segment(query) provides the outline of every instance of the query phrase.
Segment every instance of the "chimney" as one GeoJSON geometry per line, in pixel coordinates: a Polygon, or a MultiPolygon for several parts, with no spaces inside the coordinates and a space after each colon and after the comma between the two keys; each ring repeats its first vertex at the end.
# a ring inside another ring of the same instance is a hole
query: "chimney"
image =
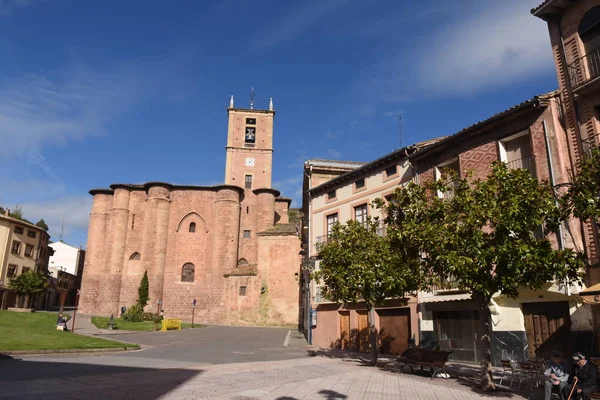
{"type": "Polygon", "coordinates": [[[10,209],[6,208],[4,212],[4,215],[8,217],[10,213],[10,209]]]}

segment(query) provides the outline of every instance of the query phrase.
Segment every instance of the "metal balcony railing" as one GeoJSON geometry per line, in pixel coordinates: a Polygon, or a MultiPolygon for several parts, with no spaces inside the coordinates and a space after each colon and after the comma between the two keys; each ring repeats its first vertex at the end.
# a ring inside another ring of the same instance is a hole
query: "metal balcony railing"
{"type": "Polygon", "coordinates": [[[582,145],[584,153],[588,154],[588,155],[595,149],[599,147],[600,147],[600,134],[598,134],[582,139],[582,145]]]}
{"type": "Polygon", "coordinates": [[[525,169],[530,172],[532,176],[536,176],[535,160],[535,156],[531,155],[523,158],[510,161],[506,162],[509,169],[525,169]]]}
{"type": "Polygon", "coordinates": [[[459,286],[457,282],[454,277],[451,276],[441,280],[439,284],[433,285],[432,284],[431,291],[431,292],[435,294],[439,292],[450,291],[455,291],[460,290],[459,286]]]}
{"type": "Polygon", "coordinates": [[[600,48],[597,48],[568,65],[568,71],[571,84],[573,89],[575,89],[592,80],[600,76],[600,48]]]}

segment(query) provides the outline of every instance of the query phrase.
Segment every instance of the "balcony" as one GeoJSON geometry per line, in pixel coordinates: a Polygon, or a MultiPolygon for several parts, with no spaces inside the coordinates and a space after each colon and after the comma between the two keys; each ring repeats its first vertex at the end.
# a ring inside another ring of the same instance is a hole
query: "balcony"
{"type": "Polygon", "coordinates": [[[591,87],[593,82],[597,81],[597,78],[600,77],[600,48],[597,48],[572,63],[568,65],[568,71],[571,84],[573,91],[583,91],[587,88],[591,87]]]}
{"type": "Polygon", "coordinates": [[[590,155],[593,150],[599,147],[600,147],[600,134],[597,134],[590,137],[583,139],[582,140],[582,145],[584,153],[590,155]]]}
{"type": "Polygon", "coordinates": [[[523,158],[510,161],[506,162],[508,168],[512,170],[519,169],[525,169],[529,171],[534,178],[536,175],[535,160],[535,156],[531,155],[523,158]]]}
{"type": "Polygon", "coordinates": [[[456,280],[452,277],[442,279],[438,284],[431,286],[431,292],[434,294],[446,292],[459,292],[460,290],[459,286],[456,280]]]}

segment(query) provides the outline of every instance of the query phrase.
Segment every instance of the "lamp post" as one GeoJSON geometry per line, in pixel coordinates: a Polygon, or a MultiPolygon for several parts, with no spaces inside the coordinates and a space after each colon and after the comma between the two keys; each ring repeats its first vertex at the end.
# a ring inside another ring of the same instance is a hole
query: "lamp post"
{"type": "Polygon", "coordinates": [[[158,330],[158,322],[160,311],[160,307],[162,302],[161,299],[158,299],[157,302],[157,310],[155,322],[155,331],[158,330]]]}
{"type": "Polygon", "coordinates": [[[191,327],[194,328],[194,313],[196,306],[196,300],[194,297],[192,305],[192,316],[191,327]]]}

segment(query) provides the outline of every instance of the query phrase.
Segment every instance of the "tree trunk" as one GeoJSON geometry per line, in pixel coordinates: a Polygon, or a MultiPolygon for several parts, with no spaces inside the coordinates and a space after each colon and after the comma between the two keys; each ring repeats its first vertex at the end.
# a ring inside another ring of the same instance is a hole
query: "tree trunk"
{"type": "Polygon", "coordinates": [[[477,300],[479,311],[479,319],[480,329],[479,329],[481,336],[480,340],[482,360],[481,361],[481,388],[486,391],[495,390],[495,386],[492,373],[491,366],[492,357],[491,350],[491,316],[489,308],[490,298],[481,294],[474,294],[474,296],[477,300]]]}
{"type": "Polygon", "coordinates": [[[24,297],[24,304],[23,308],[28,308],[29,304],[30,296],[29,294],[25,294],[24,297]]]}
{"type": "Polygon", "coordinates": [[[370,347],[373,367],[377,365],[378,356],[377,341],[377,331],[375,325],[375,316],[376,312],[373,306],[369,306],[367,317],[369,329],[369,337],[370,347]]]}

